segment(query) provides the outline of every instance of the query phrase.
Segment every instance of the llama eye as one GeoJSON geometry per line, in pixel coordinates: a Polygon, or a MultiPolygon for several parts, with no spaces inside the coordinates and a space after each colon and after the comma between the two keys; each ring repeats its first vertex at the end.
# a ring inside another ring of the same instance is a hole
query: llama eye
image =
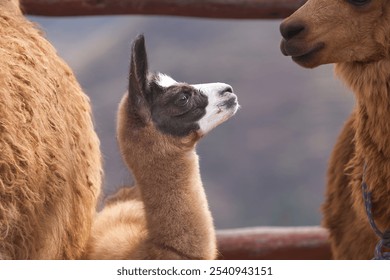
{"type": "Polygon", "coordinates": [[[346,0],[351,4],[357,6],[362,6],[367,4],[372,1],[370,0],[346,0]]]}
{"type": "Polygon", "coordinates": [[[190,96],[189,94],[185,93],[184,93],[180,95],[176,102],[177,105],[180,106],[184,106],[189,102],[190,96]]]}

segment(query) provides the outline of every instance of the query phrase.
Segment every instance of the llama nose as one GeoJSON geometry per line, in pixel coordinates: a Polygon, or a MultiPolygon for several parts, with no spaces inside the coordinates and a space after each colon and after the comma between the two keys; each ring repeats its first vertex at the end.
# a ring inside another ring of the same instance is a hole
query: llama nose
{"type": "Polygon", "coordinates": [[[231,86],[227,85],[226,86],[220,89],[218,93],[221,96],[223,96],[227,94],[228,93],[233,93],[233,88],[231,86]]]}
{"type": "Polygon", "coordinates": [[[284,39],[288,40],[294,37],[303,32],[306,28],[304,24],[296,22],[292,22],[284,21],[280,26],[280,32],[284,39]]]}

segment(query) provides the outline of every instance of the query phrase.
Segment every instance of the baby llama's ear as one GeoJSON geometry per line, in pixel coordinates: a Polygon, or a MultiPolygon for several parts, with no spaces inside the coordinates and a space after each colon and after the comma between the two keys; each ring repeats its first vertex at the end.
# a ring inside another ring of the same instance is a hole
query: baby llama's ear
{"type": "Polygon", "coordinates": [[[147,55],[145,45],[145,40],[143,35],[139,35],[133,43],[131,59],[129,79],[128,97],[129,103],[129,112],[133,118],[136,124],[142,127],[146,124],[150,115],[149,111],[149,107],[146,98],[148,87],[148,83],[147,79],[148,73],[148,68],[147,55]]]}

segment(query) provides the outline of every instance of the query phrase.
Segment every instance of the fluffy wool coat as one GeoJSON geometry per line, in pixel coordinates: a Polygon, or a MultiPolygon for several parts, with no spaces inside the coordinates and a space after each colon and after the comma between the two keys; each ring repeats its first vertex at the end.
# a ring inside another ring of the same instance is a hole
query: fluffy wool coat
{"type": "Polygon", "coordinates": [[[38,29],[22,15],[17,1],[0,0],[0,259],[77,259],[84,252],[101,186],[101,160],[98,138],[94,131],[89,100],[80,87],[71,70],[57,54],[55,50],[38,29]]]}

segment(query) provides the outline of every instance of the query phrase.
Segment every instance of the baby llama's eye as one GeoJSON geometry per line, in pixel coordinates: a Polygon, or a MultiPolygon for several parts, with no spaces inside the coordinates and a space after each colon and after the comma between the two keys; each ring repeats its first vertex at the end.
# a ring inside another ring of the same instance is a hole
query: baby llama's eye
{"type": "Polygon", "coordinates": [[[182,94],[181,93],[178,99],[177,98],[176,104],[179,106],[184,106],[189,102],[190,96],[189,94],[185,93],[182,94]]]}
{"type": "Polygon", "coordinates": [[[363,6],[369,3],[370,2],[372,1],[370,0],[346,0],[350,3],[355,6],[363,6]]]}

